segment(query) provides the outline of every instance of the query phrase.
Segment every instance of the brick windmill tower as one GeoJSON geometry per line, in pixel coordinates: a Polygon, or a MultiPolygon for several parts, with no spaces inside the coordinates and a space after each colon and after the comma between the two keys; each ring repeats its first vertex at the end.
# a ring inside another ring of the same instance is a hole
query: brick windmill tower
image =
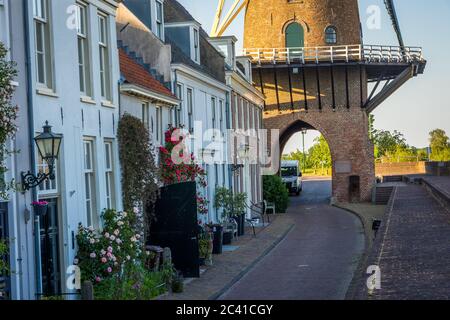
{"type": "MultiPolygon", "coordinates": [[[[402,40],[399,46],[371,46],[362,44],[361,24],[357,0],[246,0],[235,10],[245,10],[244,53],[252,59],[255,85],[266,97],[264,124],[267,129],[279,129],[280,135],[279,142],[281,152],[292,134],[305,129],[315,129],[322,133],[330,146],[333,164],[333,196],[339,201],[348,202],[370,201],[375,178],[374,167],[374,149],[369,136],[369,114],[408,80],[424,71],[426,63],[422,56],[421,48],[405,47],[402,40]]],[[[392,0],[385,0],[397,34],[401,38],[392,0]]],[[[219,31],[230,22],[225,21],[219,31]]]]}

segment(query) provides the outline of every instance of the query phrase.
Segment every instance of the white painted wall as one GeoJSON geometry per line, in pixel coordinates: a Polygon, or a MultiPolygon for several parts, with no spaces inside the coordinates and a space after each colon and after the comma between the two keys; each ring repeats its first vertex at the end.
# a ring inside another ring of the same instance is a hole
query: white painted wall
{"type": "MultiPolygon", "coordinates": [[[[212,114],[211,97],[216,97],[217,126],[219,122],[219,100],[223,100],[223,114],[224,128],[226,128],[226,108],[227,96],[231,90],[225,85],[188,67],[179,65],[172,65],[173,77],[182,87],[182,102],[181,111],[182,115],[181,119],[181,123],[186,129],[188,126],[188,114],[186,97],[188,88],[193,89],[193,109],[194,121],[199,121],[202,125],[202,135],[209,129],[212,129],[212,114]]],[[[215,194],[216,186],[229,186],[229,166],[225,163],[219,163],[218,172],[218,177],[216,180],[214,165],[203,165],[204,169],[207,170],[208,178],[208,187],[203,190],[198,190],[210,200],[208,217],[202,217],[204,222],[218,222],[218,214],[213,206],[215,194]],[[225,176],[225,181],[222,177],[225,176]]],[[[199,139],[195,138],[194,144],[198,143],[194,146],[192,143],[190,151],[195,153],[197,160],[199,157],[199,149],[203,148],[207,148],[210,142],[206,141],[201,142],[199,139]]],[[[228,145],[225,141],[222,151],[222,159],[226,161],[228,153],[228,145]]],[[[226,142],[226,131],[224,132],[226,142]]]]}
{"type": "MultiPolygon", "coordinates": [[[[70,16],[67,12],[68,8],[74,4],[73,0],[50,1],[51,32],[55,89],[50,95],[44,95],[37,92],[36,80],[36,61],[32,60],[31,68],[33,77],[33,85],[32,89],[34,109],[34,126],[36,134],[42,131],[42,126],[47,120],[53,127],[53,131],[64,135],[58,167],[58,188],[55,193],[45,194],[41,193],[40,198],[57,197],[59,202],[60,234],[60,251],[63,292],[66,279],[64,275],[67,266],[72,264],[76,251],[76,246],[72,240],[72,231],[76,234],[79,223],[87,224],[85,201],[84,162],[83,137],[94,138],[96,199],[97,210],[99,215],[106,205],[105,152],[104,144],[105,139],[113,140],[114,162],[115,169],[119,166],[117,142],[115,138],[119,116],[118,111],[118,92],[119,68],[114,15],[116,10],[105,1],[95,0],[85,1],[89,4],[90,54],[94,97],[92,103],[81,102],[80,97],[76,30],[69,29],[66,23],[70,16]],[[110,83],[112,98],[110,106],[103,105],[100,95],[99,54],[98,46],[99,34],[97,18],[98,9],[108,14],[109,52],[110,83]]],[[[119,170],[115,170],[115,197],[117,209],[122,209],[119,170]]],[[[32,1],[29,1],[29,10],[30,34],[34,34],[32,1]]],[[[35,37],[30,37],[29,41],[33,58],[35,55],[35,37]]]]}

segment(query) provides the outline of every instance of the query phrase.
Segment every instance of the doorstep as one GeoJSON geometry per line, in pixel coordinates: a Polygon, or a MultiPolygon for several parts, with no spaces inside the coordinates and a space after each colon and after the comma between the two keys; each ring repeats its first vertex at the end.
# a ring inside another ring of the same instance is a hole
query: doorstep
{"type": "Polygon", "coordinates": [[[250,269],[270,252],[279,242],[285,238],[294,225],[291,219],[288,215],[271,216],[271,223],[267,226],[263,228],[257,228],[257,234],[255,238],[251,229],[247,227],[245,235],[233,241],[231,247],[235,250],[229,250],[219,255],[213,255],[213,266],[202,267],[201,278],[193,279],[185,279],[185,285],[184,292],[179,294],[174,294],[170,293],[157,298],[157,300],[213,300],[217,299],[222,295],[234,284],[244,276],[250,269]]]}

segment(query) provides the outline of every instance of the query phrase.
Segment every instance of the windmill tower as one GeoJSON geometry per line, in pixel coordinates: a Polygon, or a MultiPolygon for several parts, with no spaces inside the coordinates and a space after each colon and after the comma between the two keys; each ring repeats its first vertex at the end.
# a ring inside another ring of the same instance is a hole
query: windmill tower
{"type": "Polygon", "coordinates": [[[264,124],[266,128],[279,130],[279,142],[281,152],[293,134],[302,130],[314,129],[321,132],[329,144],[332,156],[333,195],[336,200],[343,202],[370,201],[375,180],[374,149],[369,136],[368,120],[370,113],[411,78],[424,72],[426,62],[423,58],[421,48],[404,46],[392,0],[384,0],[399,40],[400,46],[371,46],[362,44],[361,24],[357,0],[236,0],[235,6],[220,25],[221,10],[217,14],[216,35],[220,36],[235,17],[245,8],[244,53],[252,59],[254,85],[265,95],[264,124]]]}

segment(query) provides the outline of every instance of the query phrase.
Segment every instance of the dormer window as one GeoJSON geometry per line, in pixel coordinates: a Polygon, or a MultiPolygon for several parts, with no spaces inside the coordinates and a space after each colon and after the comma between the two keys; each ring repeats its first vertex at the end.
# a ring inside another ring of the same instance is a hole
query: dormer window
{"type": "Polygon", "coordinates": [[[325,31],[325,42],[328,44],[336,44],[337,42],[337,32],[335,27],[333,26],[328,26],[325,31]]]}
{"type": "Polygon", "coordinates": [[[156,1],[155,3],[156,9],[156,17],[155,21],[156,27],[156,34],[158,38],[163,39],[163,5],[160,1],[156,1]]]}
{"type": "Polygon", "coordinates": [[[200,57],[199,48],[199,30],[194,28],[193,30],[194,34],[193,41],[194,41],[193,46],[193,57],[192,57],[195,62],[199,63],[199,55],[200,57]]]}

